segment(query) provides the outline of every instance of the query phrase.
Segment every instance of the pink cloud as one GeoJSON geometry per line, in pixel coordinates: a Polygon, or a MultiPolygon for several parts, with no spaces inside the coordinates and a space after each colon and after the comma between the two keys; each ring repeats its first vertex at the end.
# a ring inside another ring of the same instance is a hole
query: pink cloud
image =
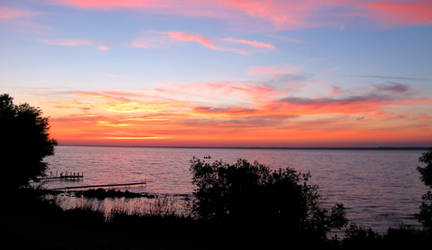
{"type": "Polygon", "coordinates": [[[38,15],[40,15],[40,13],[31,11],[17,9],[11,8],[0,8],[0,20],[14,19],[26,17],[30,17],[38,15]]]}
{"type": "Polygon", "coordinates": [[[375,18],[383,21],[390,22],[397,25],[409,24],[413,24],[432,23],[432,1],[428,0],[427,1],[405,2],[404,3],[391,1],[392,2],[385,2],[371,3],[365,4],[365,8],[367,8],[370,12],[367,14],[375,18]]]}
{"type": "Polygon", "coordinates": [[[260,42],[256,41],[246,40],[239,39],[227,38],[223,38],[222,40],[235,43],[239,43],[248,45],[254,47],[265,48],[272,49],[276,47],[273,44],[260,42]]]}
{"type": "Polygon", "coordinates": [[[230,7],[240,10],[250,16],[272,21],[276,28],[281,29],[300,28],[318,26],[331,26],[336,24],[331,19],[338,16],[349,16],[353,15],[365,18],[371,18],[382,21],[384,23],[390,23],[398,25],[406,25],[428,23],[432,23],[432,2],[428,0],[421,0],[406,2],[391,0],[385,2],[375,1],[370,1],[366,3],[358,0],[339,0],[321,1],[307,0],[303,1],[287,0],[262,1],[254,0],[228,0],[227,3],[230,7]],[[326,11],[333,9],[330,13],[326,11]]]}
{"type": "Polygon", "coordinates": [[[212,43],[210,38],[201,35],[195,34],[186,33],[180,32],[168,32],[167,34],[172,38],[179,41],[196,42],[201,44],[208,48],[216,50],[220,49],[217,47],[212,43]]]}

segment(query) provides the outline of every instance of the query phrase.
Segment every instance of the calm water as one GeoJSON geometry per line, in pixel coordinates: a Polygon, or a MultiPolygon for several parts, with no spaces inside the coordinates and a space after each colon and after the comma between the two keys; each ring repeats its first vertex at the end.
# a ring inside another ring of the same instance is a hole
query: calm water
{"type": "Polygon", "coordinates": [[[193,156],[202,157],[209,155],[214,159],[221,159],[227,162],[233,162],[240,157],[252,161],[256,160],[272,168],[290,167],[302,172],[310,172],[312,176],[311,183],[319,185],[324,205],[337,202],[343,203],[348,209],[346,214],[353,221],[363,226],[368,226],[382,232],[389,226],[398,226],[402,223],[409,225],[418,225],[413,215],[418,212],[422,194],[427,190],[420,181],[416,168],[421,151],[409,150],[280,150],[258,149],[218,149],[152,148],[99,147],[57,146],[55,156],[45,158],[50,165],[48,172],[84,172],[85,179],[81,182],[50,182],[45,185],[49,188],[69,186],[135,182],[146,181],[146,186],[137,190],[162,194],[190,194],[193,190],[189,168],[189,162],[193,156]]]}

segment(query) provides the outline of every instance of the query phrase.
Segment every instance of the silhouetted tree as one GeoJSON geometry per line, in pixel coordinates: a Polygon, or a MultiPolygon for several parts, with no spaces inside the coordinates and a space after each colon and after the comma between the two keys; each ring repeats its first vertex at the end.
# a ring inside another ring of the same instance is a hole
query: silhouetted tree
{"type": "MultiPolygon", "coordinates": [[[[417,218],[422,224],[427,231],[432,231],[432,191],[430,190],[425,194],[423,195],[422,199],[422,203],[420,207],[420,212],[417,216],[417,218]]],[[[423,163],[427,166],[423,167],[417,167],[417,169],[421,175],[420,177],[424,184],[430,188],[432,188],[432,149],[427,152],[423,153],[421,157],[419,158],[419,162],[423,163]]]]}
{"type": "Polygon", "coordinates": [[[13,190],[28,184],[31,179],[36,179],[36,177],[43,175],[47,167],[46,163],[42,161],[44,157],[53,154],[56,141],[49,138],[48,130],[49,128],[48,119],[42,116],[42,111],[38,108],[33,107],[27,104],[15,105],[12,98],[7,93],[0,95],[0,108],[1,156],[0,160],[2,168],[3,181],[13,190]]]}
{"type": "Polygon", "coordinates": [[[231,165],[218,160],[211,163],[193,157],[191,164],[191,170],[193,174],[193,184],[197,185],[194,192],[195,200],[192,207],[194,214],[203,219],[219,223],[250,226],[256,229],[259,225],[260,230],[269,230],[276,228],[290,232],[307,232],[309,236],[316,236],[323,239],[332,228],[342,228],[346,223],[345,212],[342,205],[338,204],[329,210],[320,207],[318,190],[317,186],[307,183],[311,175],[298,173],[293,169],[288,168],[275,170],[271,170],[258,162],[250,163],[246,160],[241,159],[231,165]]]}

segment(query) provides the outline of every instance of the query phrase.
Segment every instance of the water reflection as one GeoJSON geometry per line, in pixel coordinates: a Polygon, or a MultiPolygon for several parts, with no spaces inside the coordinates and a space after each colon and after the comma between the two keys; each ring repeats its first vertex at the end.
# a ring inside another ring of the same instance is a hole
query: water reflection
{"type": "Polygon", "coordinates": [[[93,210],[102,211],[107,219],[109,219],[112,213],[118,212],[128,214],[137,214],[142,215],[146,214],[155,215],[183,215],[185,216],[190,215],[190,198],[186,196],[164,195],[153,198],[142,197],[138,198],[107,198],[103,199],[79,197],[66,193],[58,195],[47,195],[45,199],[54,200],[62,209],[67,210],[77,208],[87,208],[93,210]]]}

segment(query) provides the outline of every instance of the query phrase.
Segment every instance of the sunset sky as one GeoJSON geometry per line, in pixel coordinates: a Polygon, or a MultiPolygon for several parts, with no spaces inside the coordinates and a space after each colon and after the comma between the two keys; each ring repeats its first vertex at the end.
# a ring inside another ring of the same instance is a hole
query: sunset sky
{"type": "Polygon", "coordinates": [[[420,0],[218,0],[0,0],[0,93],[9,93],[17,103],[27,102],[42,109],[45,115],[50,117],[50,134],[61,144],[191,146],[306,147],[407,146],[432,146],[432,0],[420,0]]]}

